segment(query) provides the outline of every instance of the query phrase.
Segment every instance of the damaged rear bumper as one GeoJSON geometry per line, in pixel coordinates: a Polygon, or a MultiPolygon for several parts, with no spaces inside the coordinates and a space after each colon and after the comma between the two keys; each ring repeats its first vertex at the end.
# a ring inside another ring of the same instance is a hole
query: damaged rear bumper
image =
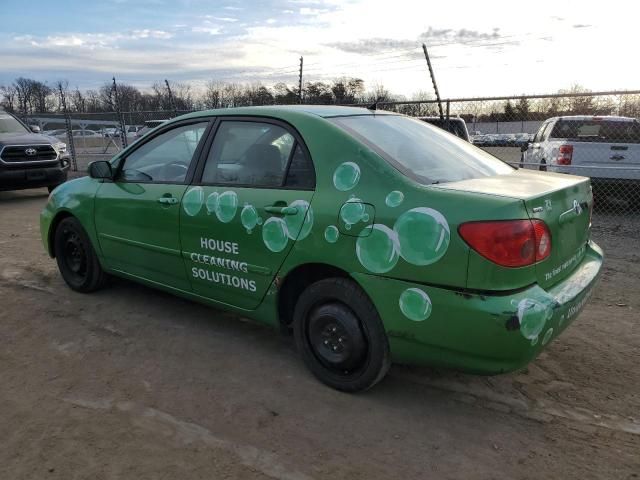
{"type": "Polygon", "coordinates": [[[367,292],[378,309],[386,330],[394,362],[441,366],[477,373],[490,374],[506,372],[523,367],[533,359],[555,338],[575,320],[586,304],[598,279],[603,261],[602,249],[590,241],[582,261],[567,278],[546,290],[536,284],[522,290],[505,294],[484,294],[463,292],[362,274],[353,275],[367,292]],[[409,318],[403,311],[401,297],[406,290],[421,290],[430,303],[429,313],[426,318],[409,318]]]}

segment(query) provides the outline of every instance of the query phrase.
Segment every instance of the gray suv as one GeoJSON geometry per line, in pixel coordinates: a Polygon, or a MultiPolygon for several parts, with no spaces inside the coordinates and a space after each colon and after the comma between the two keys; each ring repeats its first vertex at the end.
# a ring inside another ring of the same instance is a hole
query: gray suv
{"type": "Polygon", "coordinates": [[[38,126],[31,129],[16,117],[4,111],[0,111],[0,190],[14,190],[30,188],[46,187],[51,191],[57,186],[67,180],[67,175],[70,163],[66,144],[55,138],[40,134],[38,126]]]}

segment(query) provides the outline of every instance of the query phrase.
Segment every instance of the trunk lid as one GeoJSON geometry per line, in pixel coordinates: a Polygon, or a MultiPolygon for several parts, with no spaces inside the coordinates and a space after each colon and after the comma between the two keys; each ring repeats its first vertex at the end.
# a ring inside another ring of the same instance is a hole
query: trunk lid
{"type": "MultiPolygon", "coordinates": [[[[438,188],[458,190],[515,198],[522,200],[526,208],[529,218],[543,220],[548,227],[551,234],[552,248],[550,256],[535,265],[537,283],[545,289],[567,277],[580,262],[585,253],[590,234],[590,210],[593,203],[589,178],[548,172],[539,172],[520,169],[510,174],[485,177],[447,184],[438,185],[438,188]]],[[[498,218],[488,218],[485,220],[502,220],[498,218]]]]}

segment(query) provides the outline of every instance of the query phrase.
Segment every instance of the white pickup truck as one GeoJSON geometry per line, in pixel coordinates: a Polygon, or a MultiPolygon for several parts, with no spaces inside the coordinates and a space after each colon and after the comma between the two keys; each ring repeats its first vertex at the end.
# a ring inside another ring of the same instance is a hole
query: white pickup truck
{"type": "Polygon", "coordinates": [[[621,187],[640,189],[640,122],[634,118],[614,116],[564,116],[550,118],[544,121],[530,144],[526,146],[522,159],[521,166],[530,168],[591,177],[593,185],[615,185],[617,189],[621,187]]]}

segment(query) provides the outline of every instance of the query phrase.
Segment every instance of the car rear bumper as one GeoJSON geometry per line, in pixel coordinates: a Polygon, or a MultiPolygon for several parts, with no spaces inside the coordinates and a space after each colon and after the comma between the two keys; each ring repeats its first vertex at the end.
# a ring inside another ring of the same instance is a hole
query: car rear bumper
{"type": "Polygon", "coordinates": [[[0,168],[0,190],[14,190],[30,188],[36,188],[56,185],[66,181],[69,167],[68,163],[63,166],[59,164],[51,167],[23,168],[0,168]]]}
{"type": "Polygon", "coordinates": [[[378,309],[386,330],[394,362],[440,366],[483,374],[496,374],[521,368],[531,361],[555,338],[575,320],[585,305],[599,276],[603,261],[602,249],[590,241],[582,261],[566,279],[546,290],[537,285],[506,294],[472,293],[423,285],[364,274],[354,274],[356,279],[369,295],[378,309]],[[401,296],[407,289],[418,289],[427,294],[431,304],[430,314],[423,320],[410,319],[403,312],[401,296]]]}

